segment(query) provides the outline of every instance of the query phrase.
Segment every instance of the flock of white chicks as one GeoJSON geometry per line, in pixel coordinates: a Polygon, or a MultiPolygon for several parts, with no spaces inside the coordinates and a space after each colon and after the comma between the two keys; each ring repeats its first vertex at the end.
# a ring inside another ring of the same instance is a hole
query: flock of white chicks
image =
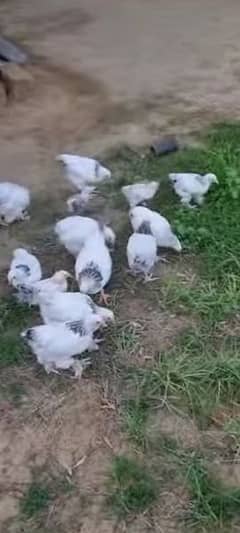
{"type": "MultiPolygon", "coordinates": [[[[99,349],[98,344],[103,340],[96,337],[96,332],[115,320],[112,311],[95,303],[90,295],[100,294],[100,301],[107,304],[109,296],[104,290],[112,275],[112,260],[110,252],[114,247],[116,238],[114,231],[108,226],[100,223],[94,219],[85,216],[71,215],[56,223],[55,232],[60,242],[75,259],[75,276],[80,292],[68,292],[68,278],[73,276],[65,271],[58,271],[50,278],[42,279],[42,269],[38,259],[23,248],[15,249],[8,274],[8,283],[16,289],[18,300],[29,305],[38,306],[43,324],[25,330],[21,334],[47,372],[56,372],[60,369],[73,369],[76,376],[81,376],[83,369],[90,364],[90,359],[85,355],[80,359],[75,356],[99,349]]],[[[157,254],[158,248],[168,248],[180,252],[182,248],[180,241],[173,232],[167,219],[159,213],[141,205],[154,197],[159,187],[159,182],[140,182],[122,188],[122,192],[130,207],[129,216],[133,231],[127,243],[127,256],[129,268],[134,275],[142,275],[146,281],[150,280],[154,266],[160,258],[157,254]]],[[[62,154],[56,158],[64,165],[66,178],[80,191],[67,200],[68,209],[72,212],[87,205],[95,191],[98,184],[111,178],[111,172],[94,159],[74,155],[62,154]]],[[[15,183],[0,183],[0,220],[3,225],[7,225],[17,220],[24,220],[28,218],[28,208],[30,204],[30,192],[25,188],[15,183]]],[[[169,179],[182,203],[191,207],[191,201],[201,205],[206,194],[212,183],[217,183],[217,177],[212,174],[201,175],[195,174],[170,174],[169,179]]]]}

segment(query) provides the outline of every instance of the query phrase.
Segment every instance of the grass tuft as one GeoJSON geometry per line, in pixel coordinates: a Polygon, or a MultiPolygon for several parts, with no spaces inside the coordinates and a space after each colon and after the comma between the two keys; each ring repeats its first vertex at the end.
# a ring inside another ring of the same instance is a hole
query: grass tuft
{"type": "Polygon", "coordinates": [[[132,398],[125,402],[123,412],[124,422],[124,426],[130,439],[135,442],[139,446],[144,447],[145,441],[145,426],[148,414],[149,404],[141,394],[140,390],[140,395],[136,394],[136,398],[132,398]]]}
{"type": "Polygon", "coordinates": [[[155,483],[150,475],[142,465],[134,460],[124,456],[119,456],[114,458],[109,485],[109,490],[111,493],[108,498],[108,502],[111,506],[115,514],[124,519],[128,514],[132,513],[134,514],[143,512],[153,503],[156,497],[155,483]]]}
{"type": "Polygon", "coordinates": [[[45,510],[48,506],[50,502],[51,498],[50,493],[48,487],[43,485],[36,482],[33,482],[29,487],[23,498],[21,502],[21,506],[22,512],[27,518],[31,518],[35,516],[45,510]]]}
{"type": "Polygon", "coordinates": [[[221,528],[229,523],[232,519],[239,517],[240,513],[240,488],[227,488],[223,486],[221,482],[210,475],[203,460],[193,456],[190,462],[187,473],[186,479],[190,493],[191,499],[191,507],[189,515],[189,519],[194,526],[202,531],[205,528],[215,525],[215,527],[221,528]]]}
{"type": "Polygon", "coordinates": [[[239,342],[227,343],[225,338],[217,343],[215,339],[210,340],[212,333],[200,332],[185,334],[179,342],[171,351],[163,352],[160,356],[159,361],[150,369],[138,369],[133,374],[133,385],[135,382],[136,396],[137,400],[131,401],[126,412],[127,427],[130,435],[133,439],[144,442],[144,427],[149,409],[157,405],[169,404],[175,406],[193,415],[198,421],[201,426],[209,423],[218,405],[231,404],[240,402],[240,371],[239,342]]]}
{"type": "Polygon", "coordinates": [[[32,323],[34,316],[34,311],[26,306],[20,304],[12,298],[5,298],[0,301],[0,334],[1,338],[0,347],[0,368],[13,365],[21,365],[26,359],[26,349],[20,338],[20,332],[30,323],[32,323]]]}

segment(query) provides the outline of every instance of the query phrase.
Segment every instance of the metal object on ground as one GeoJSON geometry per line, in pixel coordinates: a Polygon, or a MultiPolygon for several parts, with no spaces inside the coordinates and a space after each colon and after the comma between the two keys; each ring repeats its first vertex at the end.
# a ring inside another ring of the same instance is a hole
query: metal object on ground
{"type": "Polygon", "coordinates": [[[3,60],[8,62],[12,62],[18,64],[23,64],[27,62],[28,61],[28,57],[26,53],[11,41],[5,38],[0,36],[0,60],[3,60]]]}
{"type": "Polygon", "coordinates": [[[153,142],[150,148],[153,153],[158,156],[165,155],[176,151],[179,150],[179,144],[175,136],[170,136],[170,135],[164,137],[153,142]]]}

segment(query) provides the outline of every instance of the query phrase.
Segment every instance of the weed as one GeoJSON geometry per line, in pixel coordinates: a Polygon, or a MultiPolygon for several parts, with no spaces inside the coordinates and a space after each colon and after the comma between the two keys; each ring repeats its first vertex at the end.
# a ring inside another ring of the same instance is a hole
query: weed
{"type": "Polygon", "coordinates": [[[221,482],[210,475],[206,466],[203,460],[195,455],[193,455],[189,462],[187,471],[186,480],[190,492],[191,500],[191,508],[189,513],[189,517],[192,525],[193,525],[202,531],[213,524],[217,527],[221,528],[234,518],[239,517],[240,499],[240,488],[227,488],[223,486],[221,482]]]}
{"type": "Polygon", "coordinates": [[[165,305],[169,305],[178,308],[182,311],[188,312],[192,311],[195,315],[213,325],[229,316],[234,312],[238,312],[240,304],[240,277],[233,274],[226,275],[221,291],[218,283],[215,281],[203,281],[199,278],[190,286],[180,280],[173,279],[169,281],[161,287],[161,291],[165,305]]]}
{"type": "Polygon", "coordinates": [[[1,338],[0,343],[0,367],[4,367],[12,365],[18,365],[23,363],[26,359],[26,350],[20,338],[20,333],[25,326],[32,320],[33,311],[29,308],[23,305],[19,304],[12,298],[6,298],[0,301],[0,334],[1,338]]]}
{"type": "Polygon", "coordinates": [[[0,301],[0,328],[3,333],[6,329],[13,328],[22,328],[27,325],[29,320],[32,319],[33,313],[33,309],[19,303],[13,298],[5,298],[0,301]]]}
{"type": "Polygon", "coordinates": [[[14,407],[21,407],[23,399],[26,394],[26,390],[23,384],[16,381],[11,382],[9,378],[7,379],[6,379],[2,385],[1,390],[1,396],[9,401],[13,403],[14,407]]]}
{"type": "Polygon", "coordinates": [[[135,324],[129,322],[118,328],[117,334],[115,335],[115,339],[116,347],[117,351],[124,352],[128,353],[129,355],[135,351],[137,349],[139,340],[139,327],[135,324]]]}
{"type": "Polygon", "coordinates": [[[219,346],[209,340],[209,334],[198,332],[183,336],[178,345],[173,348],[171,352],[164,352],[160,355],[159,362],[151,369],[140,369],[135,372],[134,381],[137,382],[136,387],[139,399],[135,405],[134,416],[130,413],[130,434],[134,436],[134,432],[141,435],[142,428],[148,411],[150,407],[166,404],[180,406],[196,417],[201,425],[209,422],[216,406],[226,403],[240,402],[240,371],[239,348],[238,343],[228,346],[225,340],[219,346]],[[144,410],[138,408],[142,405],[144,406],[144,410]]]}
{"type": "Polygon", "coordinates": [[[49,490],[47,486],[33,482],[29,487],[23,498],[21,502],[21,506],[22,512],[27,518],[31,518],[45,510],[48,506],[51,498],[49,490]]]}
{"type": "Polygon", "coordinates": [[[224,431],[235,438],[240,441],[240,418],[238,417],[233,419],[233,418],[228,420],[224,426],[224,431]]]}
{"type": "Polygon", "coordinates": [[[0,367],[3,367],[11,365],[20,364],[24,361],[24,349],[18,336],[9,333],[8,331],[6,334],[1,336],[0,349],[0,367]]]}
{"type": "Polygon", "coordinates": [[[108,502],[112,507],[114,512],[120,517],[124,518],[130,513],[139,513],[147,509],[152,504],[156,497],[155,483],[152,478],[143,466],[134,460],[123,456],[114,457],[109,485],[109,490],[111,493],[108,498],[108,502]]]}
{"type": "Polygon", "coordinates": [[[147,418],[149,404],[141,394],[140,395],[136,394],[136,397],[127,401],[124,406],[123,412],[124,422],[124,426],[131,440],[133,440],[136,444],[140,446],[144,446],[145,440],[145,425],[147,418]]]}
{"type": "Polygon", "coordinates": [[[161,436],[160,442],[158,438],[158,450],[161,454],[161,464],[164,464],[168,478],[174,480],[178,479],[185,487],[188,491],[188,496],[189,502],[184,516],[186,524],[190,524],[190,531],[196,530],[204,532],[214,527],[221,528],[230,524],[231,520],[239,516],[240,492],[240,488],[229,488],[223,485],[221,481],[210,471],[208,462],[197,451],[182,449],[178,447],[175,440],[165,436],[161,436]]]}

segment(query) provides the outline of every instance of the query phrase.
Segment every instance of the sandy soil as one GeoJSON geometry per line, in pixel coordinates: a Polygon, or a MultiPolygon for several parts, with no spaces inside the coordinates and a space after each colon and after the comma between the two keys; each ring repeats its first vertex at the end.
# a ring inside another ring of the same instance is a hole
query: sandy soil
{"type": "MultiPolygon", "coordinates": [[[[202,126],[216,119],[235,118],[240,115],[239,85],[240,73],[240,5],[239,0],[203,0],[196,2],[189,0],[80,0],[34,0],[10,0],[0,2],[0,29],[6,35],[14,38],[24,45],[31,55],[31,64],[25,67],[30,79],[18,84],[14,101],[6,105],[4,93],[0,85],[0,144],[1,178],[15,180],[30,186],[38,208],[39,222],[33,222],[34,226],[1,231],[1,269],[6,268],[11,250],[19,243],[26,244],[47,213],[49,225],[55,221],[55,214],[64,213],[63,200],[67,188],[54,160],[56,154],[61,151],[80,152],[87,155],[98,154],[111,147],[126,143],[140,146],[165,131],[174,131],[181,135],[199,130],[202,126]]],[[[0,505],[0,521],[6,532],[15,533],[21,530],[12,520],[18,514],[18,499],[32,478],[32,470],[54,462],[61,471],[71,470],[80,459],[85,458],[76,475],[78,488],[84,486],[91,502],[87,507],[87,514],[79,512],[79,496],[59,501],[59,507],[53,511],[45,530],[57,531],[110,533],[116,531],[115,524],[101,515],[102,485],[105,471],[113,453],[121,449],[122,443],[116,432],[118,426],[114,412],[110,415],[102,407],[102,392],[94,382],[86,382],[80,389],[75,386],[68,396],[50,392],[50,385],[43,384],[41,388],[33,375],[25,375],[23,380],[28,392],[26,403],[20,411],[5,403],[1,406],[1,434],[2,460],[0,464],[4,496],[0,505]]],[[[129,526],[129,531],[148,531],[148,525],[138,522],[129,526]]],[[[161,527],[161,531],[169,531],[169,523],[161,527]]],[[[139,318],[134,309],[131,318],[139,318]]],[[[160,531],[157,521],[153,531],[160,531]]],[[[180,326],[174,321],[172,330],[180,326]]]]}
{"type": "Polygon", "coordinates": [[[15,175],[20,179],[43,183],[57,176],[52,157],[60,150],[76,150],[87,153],[98,153],[111,145],[126,142],[141,144],[166,129],[182,132],[198,129],[202,123],[221,117],[236,117],[240,112],[238,89],[240,72],[239,64],[240,40],[239,18],[240,6],[238,0],[203,0],[199,3],[188,0],[178,0],[170,3],[163,0],[124,0],[120,3],[116,0],[69,0],[68,4],[62,0],[42,0],[40,5],[35,2],[11,0],[0,4],[0,25],[5,34],[16,38],[25,45],[37,63],[41,60],[41,67],[34,65],[30,68],[35,80],[34,94],[27,92],[23,100],[6,109],[1,111],[1,173],[7,177],[15,175]],[[14,159],[12,156],[14,142],[14,159]]]}

